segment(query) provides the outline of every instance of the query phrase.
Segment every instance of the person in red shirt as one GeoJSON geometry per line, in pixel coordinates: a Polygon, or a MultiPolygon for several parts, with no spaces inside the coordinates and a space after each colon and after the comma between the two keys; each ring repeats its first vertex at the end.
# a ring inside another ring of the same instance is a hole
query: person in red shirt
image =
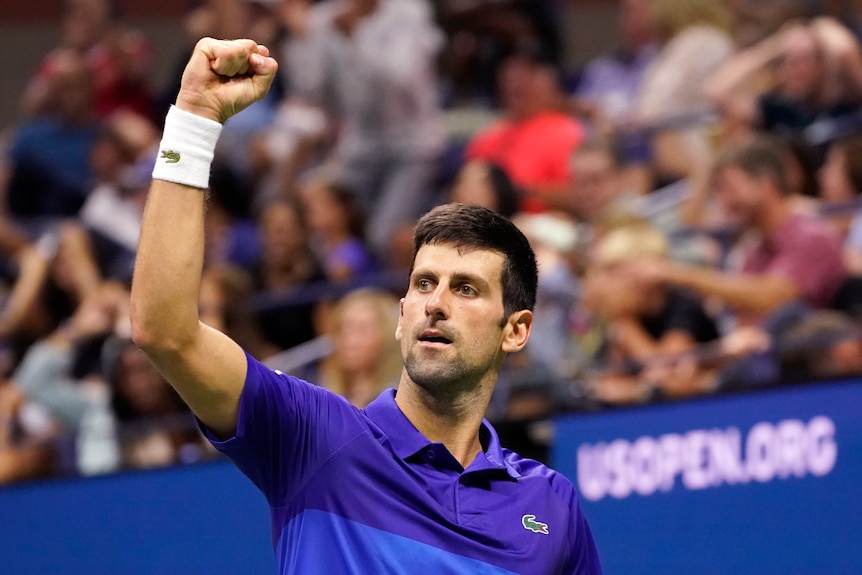
{"type": "Polygon", "coordinates": [[[509,57],[502,65],[498,82],[503,111],[501,118],[476,134],[468,144],[465,154],[467,160],[481,159],[493,162],[501,166],[521,190],[520,210],[530,213],[540,213],[550,209],[572,212],[571,200],[568,193],[572,178],[570,163],[571,155],[584,138],[585,130],[576,119],[562,111],[562,96],[555,70],[530,51],[521,50],[509,57]]]}
{"type": "Polygon", "coordinates": [[[61,72],[69,51],[84,59],[94,82],[93,110],[97,118],[103,119],[120,110],[131,111],[153,120],[154,104],[150,79],[152,75],[152,46],[149,40],[141,31],[127,27],[121,16],[117,0],[65,0],[62,24],[62,40],[60,45],[45,55],[27,86],[21,102],[21,112],[25,117],[42,116],[50,107],[49,97],[52,80],[61,72]]]}

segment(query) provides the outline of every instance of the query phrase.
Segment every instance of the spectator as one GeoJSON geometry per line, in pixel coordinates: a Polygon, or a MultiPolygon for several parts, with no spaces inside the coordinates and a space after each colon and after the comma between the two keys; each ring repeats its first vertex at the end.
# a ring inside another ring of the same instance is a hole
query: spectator
{"type": "Polygon", "coordinates": [[[50,112],[27,121],[17,129],[10,151],[11,171],[5,198],[7,212],[18,221],[25,224],[35,233],[47,222],[76,214],[85,200],[92,175],[90,157],[100,130],[99,124],[93,114],[93,76],[82,57],[76,53],[68,50],[57,55],[46,96],[50,112]]]}
{"type": "Polygon", "coordinates": [[[834,211],[832,219],[844,239],[844,260],[849,272],[855,275],[862,275],[862,206],[858,205],[862,187],[862,133],[836,140],[830,145],[824,164],[819,173],[820,191],[826,213],[834,211]]]}
{"type": "Polygon", "coordinates": [[[454,182],[449,191],[449,202],[475,204],[485,207],[510,218],[516,214],[520,197],[519,191],[503,168],[495,163],[482,160],[472,160],[463,164],[457,174],[454,182]]]}
{"type": "Polygon", "coordinates": [[[251,275],[240,267],[222,264],[207,267],[203,273],[199,301],[201,320],[208,325],[230,335],[235,340],[242,343],[243,347],[254,357],[262,361],[277,353],[279,349],[265,339],[252,307],[253,285],[251,275]]]}
{"type": "Polygon", "coordinates": [[[44,233],[35,244],[20,248],[13,257],[18,269],[13,286],[0,317],[0,338],[11,347],[16,362],[31,343],[47,335],[71,315],[78,305],[98,288],[102,279],[87,233],[78,225],[71,221],[60,226],[57,230],[44,233]]]}
{"type": "Polygon", "coordinates": [[[349,293],[339,300],[329,317],[327,330],[332,346],[332,352],[317,366],[317,379],[312,379],[331,391],[343,396],[354,406],[363,408],[386,388],[397,387],[401,371],[401,360],[398,342],[393,338],[398,318],[398,299],[389,293],[375,288],[360,288],[349,293]]]}
{"type": "Polygon", "coordinates": [[[461,103],[487,105],[494,97],[494,76],[501,61],[514,47],[525,42],[535,42],[553,65],[559,67],[562,63],[562,42],[559,24],[561,16],[559,2],[552,0],[442,0],[436,3],[449,40],[443,56],[443,64],[449,103],[455,105],[461,103]]]}
{"type": "Polygon", "coordinates": [[[691,187],[699,185],[699,179],[693,175],[685,180],[665,189],[644,195],[638,194],[638,182],[629,169],[630,165],[623,162],[616,148],[602,141],[590,140],[581,145],[571,158],[572,169],[577,176],[571,190],[574,213],[579,222],[579,244],[586,246],[605,229],[630,220],[646,220],[671,239],[669,259],[693,263],[715,262],[715,242],[704,234],[688,229],[687,212],[698,194],[692,191],[691,187]]]}
{"type": "Polygon", "coordinates": [[[827,18],[819,18],[807,23],[790,24],[753,46],[737,53],[718,69],[705,87],[705,92],[724,115],[727,130],[730,134],[754,130],[779,131],[812,138],[812,134],[805,132],[818,120],[843,117],[856,109],[862,96],[862,53],[856,40],[840,23],[827,18]],[[758,88],[765,84],[767,89],[758,88]]]}
{"type": "Polygon", "coordinates": [[[609,404],[635,403],[651,399],[656,391],[670,396],[689,395],[710,392],[711,388],[702,386],[703,380],[692,373],[681,382],[676,372],[675,378],[656,377],[656,367],[664,363],[672,363],[685,354],[692,352],[697,345],[717,340],[719,336],[716,325],[706,312],[700,301],[684,290],[663,283],[656,277],[632,276],[627,273],[627,264],[642,259],[666,261],[669,251],[669,242],[659,231],[644,223],[612,229],[598,240],[588,267],[584,303],[606,326],[606,338],[598,359],[601,372],[590,382],[594,398],[609,404]],[[643,376],[652,371],[650,380],[643,376]]]}
{"type": "Polygon", "coordinates": [[[611,146],[599,140],[589,140],[583,144],[573,153],[570,161],[573,171],[578,176],[571,188],[573,207],[573,214],[582,224],[593,225],[620,212],[633,212],[638,195],[636,190],[628,189],[624,174],[624,164],[611,146]]]}
{"type": "Polygon", "coordinates": [[[648,153],[637,159],[648,164],[658,182],[689,176],[697,154],[709,146],[708,135],[710,103],[702,94],[704,84],[733,51],[732,41],[728,33],[728,17],[723,3],[710,0],[654,0],[653,8],[659,51],[644,76],[631,121],[633,128],[642,134],[636,134],[635,141],[646,134],[648,153]]]}
{"type": "Polygon", "coordinates": [[[91,154],[91,162],[95,180],[79,213],[80,221],[92,239],[101,271],[107,277],[123,282],[130,281],[132,265],[139,235],[145,194],[148,184],[146,180],[152,170],[156,154],[157,135],[154,125],[149,120],[132,112],[117,112],[105,120],[102,130],[91,154]]]}
{"type": "Polygon", "coordinates": [[[308,288],[303,294],[297,293],[310,283],[324,280],[324,275],[308,244],[307,228],[296,207],[285,201],[277,201],[270,204],[261,215],[259,226],[262,248],[261,258],[253,270],[254,290],[274,297],[271,305],[256,308],[261,328],[267,340],[282,351],[311,339],[316,335],[314,314],[316,297],[312,298],[308,288]]]}
{"type": "Polygon", "coordinates": [[[122,468],[146,468],[197,460],[204,456],[202,439],[182,402],[131,340],[127,289],[119,284],[103,283],[82,302],[68,321],[43,340],[31,347],[14,376],[15,385],[35,404],[43,408],[73,436],[72,471],[86,475],[102,473],[122,468]],[[87,358],[94,349],[94,357],[87,358]]]}
{"type": "Polygon", "coordinates": [[[329,0],[312,5],[309,0],[288,0],[282,8],[284,22],[290,33],[284,60],[294,93],[309,102],[323,106],[333,122],[338,134],[334,155],[336,180],[357,193],[360,204],[367,216],[367,238],[375,254],[382,257],[390,248],[390,241],[399,226],[413,221],[428,207],[439,155],[444,144],[438,99],[435,58],[442,46],[442,35],[434,25],[428,4],[420,0],[329,0]]]}
{"type": "Polygon", "coordinates": [[[207,244],[204,267],[221,265],[238,266],[250,272],[260,260],[263,251],[259,227],[253,216],[252,198],[248,187],[235,171],[222,164],[215,163],[210,176],[210,202],[205,217],[207,244]]]}
{"type": "Polygon", "coordinates": [[[356,205],[355,197],[349,190],[335,183],[319,179],[307,182],[300,191],[305,218],[308,223],[310,235],[310,244],[316,256],[317,261],[321,263],[326,279],[332,282],[347,281],[361,277],[375,271],[377,266],[363,239],[364,231],[364,223],[362,215],[356,205]]]}
{"type": "Polygon", "coordinates": [[[578,82],[574,96],[575,108],[578,115],[585,118],[600,135],[609,136],[627,122],[638,98],[645,73],[654,60],[658,50],[656,42],[651,0],[623,0],[618,4],[617,28],[621,43],[618,47],[588,62],[578,82]]]}
{"type": "Polygon", "coordinates": [[[199,461],[212,452],[203,442],[190,414],[180,398],[130,339],[116,339],[105,352],[115,360],[108,363],[109,380],[111,385],[113,410],[120,425],[119,445],[122,467],[128,469],[144,469],[199,461]]]}
{"type": "Polygon", "coordinates": [[[73,472],[86,475],[116,471],[120,466],[119,442],[116,426],[116,419],[111,409],[111,389],[103,374],[97,369],[84,375],[75,372],[76,364],[85,346],[94,342],[100,345],[122,320],[128,321],[128,291],[117,284],[105,284],[84,300],[69,320],[47,337],[31,346],[15,373],[13,379],[17,388],[30,400],[45,408],[62,427],[64,433],[74,438],[73,472]]]}
{"type": "Polygon", "coordinates": [[[504,169],[522,192],[520,211],[536,213],[552,209],[571,212],[572,207],[567,192],[572,180],[569,162],[571,154],[583,139],[584,130],[578,121],[561,111],[562,93],[555,70],[530,49],[523,49],[510,56],[503,64],[498,77],[502,104],[502,117],[475,135],[469,143],[465,152],[466,160],[480,159],[494,162],[504,169]]]}
{"type": "Polygon", "coordinates": [[[148,118],[153,118],[153,100],[149,82],[151,76],[151,45],[140,31],[126,28],[120,20],[119,0],[64,0],[65,10],[62,23],[63,37],[60,46],[45,57],[25,90],[22,102],[23,116],[30,117],[52,112],[52,86],[55,74],[62,74],[68,52],[81,57],[94,82],[94,97],[91,110],[99,118],[105,118],[117,110],[131,111],[148,118]]]}
{"type": "Polygon", "coordinates": [[[823,220],[793,209],[787,177],[787,150],[772,140],[762,137],[728,149],[717,159],[714,169],[714,181],[718,201],[736,227],[736,233],[745,240],[737,249],[736,255],[741,264],[735,270],[717,270],[659,261],[634,263],[632,270],[652,280],[693,290],[706,298],[714,298],[727,305],[737,315],[740,325],[756,324],[787,303],[800,300],[816,308],[827,307],[846,277],[839,235],[823,220]]]}

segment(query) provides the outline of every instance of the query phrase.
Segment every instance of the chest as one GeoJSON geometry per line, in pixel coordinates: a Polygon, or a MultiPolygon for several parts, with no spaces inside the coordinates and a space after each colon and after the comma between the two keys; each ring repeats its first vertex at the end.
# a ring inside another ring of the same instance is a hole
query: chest
{"type": "MultiPolygon", "coordinates": [[[[430,450],[402,460],[382,446],[365,445],[360,449],[345,448],[329,461],[293,501],[284,518],[285,525],[310,510],[327,513],[327,521],[345,522],[351,526],[351,533],[366,533],[366,528],[382,540],[397,539],[401,546],[432,548],[433,553],[422,552],[422,557],[455,557],[500,567],[515,573],[557,573],[568,553],[570,511],[541,478],[519,478],[501,477],[499,470],[464,473],[438,465],[430,450]]],[[[293,537],[303,538],[303,534],[291,530],[293,537]]],[[[396,553],[391,560],[401,562],[396,553]]],[[[422,570],[431,572],[430,565],[422,570]]],[[[350,537],[344,537],[346,546],[350,537]]]]}

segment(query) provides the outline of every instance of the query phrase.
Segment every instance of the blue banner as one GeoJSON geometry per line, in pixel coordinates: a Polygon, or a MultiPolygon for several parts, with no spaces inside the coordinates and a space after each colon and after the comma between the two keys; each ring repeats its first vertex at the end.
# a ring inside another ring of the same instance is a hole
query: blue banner
{"type": "Polygon", "coordinates": [[[746,394],[568,416],[558,419],[551,463],[576,484],[608,575],[669,574],[862,574],[862,398],[862,383],[857,381],[806,385],[746,394]]]}
{"type": "Polygon", "coordinates": [[[268,574],[277,572],[270,537],[268,507],[264,498],[229,462],[218,462],[203,465],[103,476],[94,478],[5,488],[0,491],[0,575],[157,575],[202,574],[211,575],[268,574]]]}

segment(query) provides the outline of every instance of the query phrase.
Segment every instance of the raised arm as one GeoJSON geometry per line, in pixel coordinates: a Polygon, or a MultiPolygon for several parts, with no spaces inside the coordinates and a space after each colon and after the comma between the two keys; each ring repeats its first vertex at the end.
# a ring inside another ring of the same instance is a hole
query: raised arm
{"type": "Polygon", "coordinates": [[[752,125],[759,122],[757,100],[763,80],[761,76],[782,56],[781,35],[787,31],[780,31],[752,46],[738,52],[726,60],[706,81],[703,86],[704,96],[723,114],[733,120],[752,125]]]}
{"type": "Polygon", "coordinates": [[[169,114],[157,162],[167,162],[156,167],[144,214],[131,295],[131,315],[133,338],[201,420],[218,435],[229,436],[235,431],[239,398],[245,378],[246,362],[242,349],[225,335],[201,323],[198,316],[198,297],[203,263],[205,192],[209,164],[221,123],[266,94],[278,67],[266,48],[250,40],[222,41],[206,38],[198,42],[184,72],[175,107],[169,114]]]}

